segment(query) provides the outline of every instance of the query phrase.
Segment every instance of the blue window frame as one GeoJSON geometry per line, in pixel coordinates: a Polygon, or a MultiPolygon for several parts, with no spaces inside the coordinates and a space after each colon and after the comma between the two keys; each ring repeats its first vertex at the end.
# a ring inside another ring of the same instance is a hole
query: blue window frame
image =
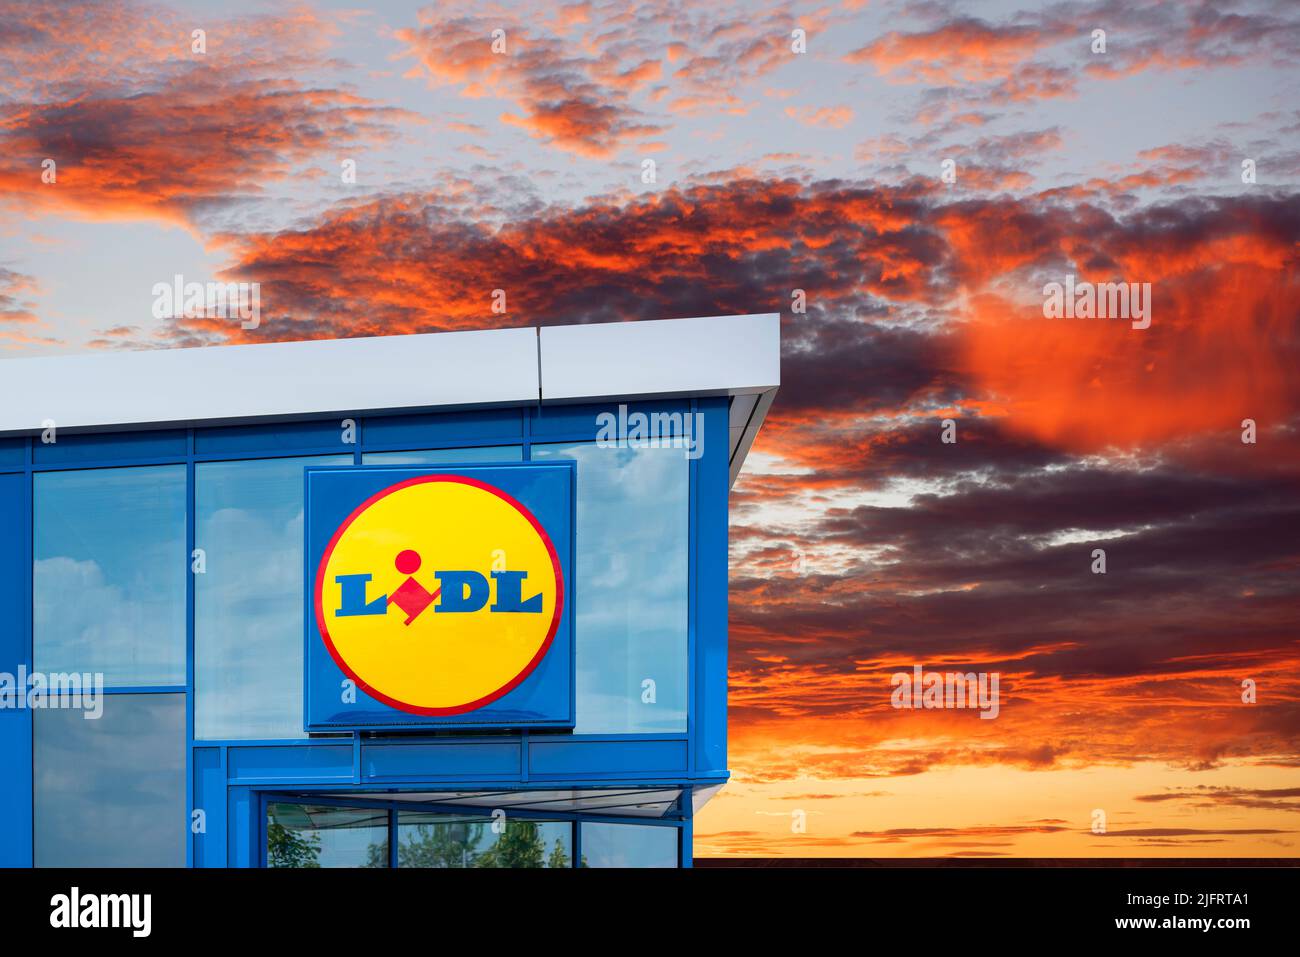
{"type": "MultiPolygon", "coordinates": [[[[683,650],[667,681],[655,677],[657,711],[640,699],[641,685],[620,679],[615,695],[634,717],[590,721],[572,734],[454,732],[437,736],[365,736],[349,732],[304,737],[296,690],[286,693],[294,705],[292,725],[271,712],[225,723],[200,720],[197,686],[210,687],[196,669],[208,638],[225,644],[233,655],[256,647],[240,638],[235,615],[209,616],[216,589],[231,582],[211,576],[214,558],[220,571],[222,547],[205,549],[207,569],[190,575],[193,549],[214,545],[212,523],[241,504],[205,494],[202,476],[215,477],[224,468],[298,471],[293,488],[300,490],[302,461],[357,463],[392,452],[431,464],[585,454],[597,436],[602,406],[529,407],[469,413],[422,413],[352,418],[355,428],[344,428],[344,414],[291,423],[60,436],[48,447],[38,437],[0,440],[0,474],[17,492],[0,505],[0,525],[31,530],[38,489],[72,470],[163,475],[171,513],[181,498],[181,513],[158,548],[175,559],[159,573],[184,582],[181,669],[171,666],[155,674],[125,670],[109,704],[166,699],[168,715],[183,714],[183,812],[178,827],[186,865],[246,866],[260,864],[266,824],[263,795],[286,787],[371,793],[415,786],[427,791],[490,787],[667,789],[684,795],[666,825],[679,840],[681,864],[690,866],[691,789],[716,786],[726,780],[726,594],[727,398],[635,406],[662,411],[699,411],[715,439],[699,460],[682,461],[671,479],[674,522],[672,579],[685,590],[684,623],[673,625],[673,646],[683,650]]],[[[20,711],[0,715],[0,761],[17,774],[0,807],[8,826],[0,843],[0,866],[33,863],[33,797],[46,806],[51,782],[59,717],[20,711]],[[42,783],[24,786],[25,767],[42,783]]],[[[0,644],[9,666],[33,666],[33,603],[27,600],[0,644]]],[[[33,598],[34,540],[28,535],[0,550],[0,564],[18,568],[17,595],[33,598]]],[[[87,788],[103,774],[62,758],[62,769],[87,788]]],[[[574,823],[575,850],[581,850],[583,813],[550,817],[574,823]]],[[[271,581],[269,607],[294,587],[271,581]]],[[[268,509],[290,529],[296,516],[278,505],[268,509]]],[[[283,680],[293,683],[302,672],[297,665],[284,669],[283,680]]],[[[300,654],[302,632],[295,627],[290,645],[300,654]]],[[[232,525],[225,541],[243,546],[254,540],[240,541],[232,525]]],[[[590,470],[598,481],[602,465],[592,457],[590,470]]],[[[291,561],[286,571],[297,576],[302,562],[291,561]]],[[[635,659],[631,672],[648,670],[635,659]]],[[[299,594],[289,604],[298,615],[299,594]]],[[[129,839],[130,823],[118,835],[129,839]]]]}

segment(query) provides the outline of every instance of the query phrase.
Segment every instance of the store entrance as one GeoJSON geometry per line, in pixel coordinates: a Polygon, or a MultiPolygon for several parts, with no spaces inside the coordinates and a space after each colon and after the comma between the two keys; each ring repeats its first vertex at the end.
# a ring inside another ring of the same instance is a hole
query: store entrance
{"type": "MultiPolygon", "coordinates": [[[[566,868],[578,866],[679,867],[682,821],[667,817],[580,814],[519,807],[514,794],[502,792],[494,808],[491,801],[472,807],[438,804],[388,795],[312,795],[267,793],[262,795],[262,866],[280,868],[364,867],[471,868],[566,868]]],[[[648,792],[637,791],[634,798],[648,797],[648,792]]],[[[658,809],[658,802],[643,805],[658,809]]]]}

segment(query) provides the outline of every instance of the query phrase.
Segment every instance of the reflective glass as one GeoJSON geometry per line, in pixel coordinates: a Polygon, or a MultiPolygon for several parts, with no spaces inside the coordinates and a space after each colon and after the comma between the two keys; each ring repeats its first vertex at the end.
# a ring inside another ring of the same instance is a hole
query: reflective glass
{"type": "Polygon", "coordinates": [[[400,811],[398,819],[398,858],[400,867],[461,868],[551,868],[572,866],[572,824],[568,822],[553,822],[508,818],[494,828],[494,819],[489,815],[461,815],[414,811],[400,811]]]}
{"type": "Polygon", "coordinates": [[[583,822],[581,826],[582,856],[581,866],[592,867],[674,868],[678,866],[678,827],[611,824],[583,822]]]}
{"type": "Polygon", "coordinates": [[[268,806],[267,833],[267,866],[278,868],[378,867],[388,867],[388,813],[385,809],[356,808],[271,802],[268,806]]]}
{"type": "Polygon", "coordinates": [[[353,459],[344,455],[203,463],[196,466],[196,545],[205,552],[206,571],[195,576],[195,737],[206,740],[303,737],[303,506],[304,468],[309,465],[349,465],[353,459]]]}
{"type": "Polygon", "coordinates": [[[391,452],[372,452],[363,454],[363,463],[369,465],[415,465],[428,464],[433,465],[499,462],[522,462],[522,446],[487,446],[489,447],[459,448],[391,452]]]}
{"type": "Polygon", "coordinates": [[[561,457],[577,460],[576,733],[686,732],[689,492],[689,463],[682,448],[613,448],[584,444],[533,445],[534,459],[561,457]]]}
{"type": "Polygon", "coordinates": [[[184,866],[187,817],[185,802],[185,696],[181,694],[116,694],[104,696],[102,716],[89,720],[83,710],[35,709],[33,777],[35,863],[39,866],[85,867],[184,866]]]}
{"type": "Polygon", "coordinates": [[[34,668],[43,672],[102,672],[107,686],[185,685],[186,678],[186,468],[170,466],[113,468],[36,473],[34,477],[34,564],[33,568],[34,668]]]}

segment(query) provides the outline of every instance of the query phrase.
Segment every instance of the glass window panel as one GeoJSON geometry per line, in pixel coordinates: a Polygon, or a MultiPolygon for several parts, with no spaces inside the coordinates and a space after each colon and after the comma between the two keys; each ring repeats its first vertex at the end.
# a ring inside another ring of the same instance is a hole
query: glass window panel
{"type": "Polygon", "coordinates": [[[398,818],[398,859],[400,867],[461,868],[539,868],[572,867],[572,824],[568,822],[550,822],[507,817],[503,831],[495,832],[491,815],[460,815],[415,811],[400,811],[398,818]]]}
{"type": "Polygon", "coordinates": [[[42,709],[34,711],[34,847],[36,865],[69,867],[184,866],[187,817],[185,802],[185,694],[116,694],[104,696],[102,716],[88,720],[89,711],[70,709],[42,709]]]}
{"type": "Polygon", "coordinates": [[[195,576],[196,739],[303,738],[303,510],[304,468],[309,465],[351,465],[348,455],[203,463],[196,466],[196,545],[206,551],[206,572],[195,576]]]}
{"type": "Polygon", "coordinates": [[[185,685],[186,679],[186,468],[180,465],[152,467],[113,468],[37,473],[34,477],[34,553],[33,586],[35,669],[44,672],[102,672],[107,686],[185,685]]]}
{"type": "Polygon", "coordinates": [[[577,460],[577,504],[576,733],[686,732],[686,704],[688,587],[689,463],[682,448],[613,448],[584,444],[533,445],[534,460],[561,457],[577,460]],[[654,702],[642,701],[646,679],[654,681],[654,702]]]}
{"type": "Polygon", "coordinates": [[[581,826],[582,866],[595,868],[604,867],[671,868],[678,867],[678,827],[612,824],[583,822],[581,826]]]}
{"type": "Polygon", "coordinates": [[[519,462],[523,459],[522,446],[490,446],[486,447],[440,449],[393,452],[372,452],[363,454],[363,463],[369,465],[436,465],[487,462],[519,462]]]}
{"type": "Polygon", "coordinates": [[[268,808],[267,833],[267,867],[280,868],[370,867],[388,867],[388,811],[383,809],[311,805],[288,803],[269,803],[268,808]]]}

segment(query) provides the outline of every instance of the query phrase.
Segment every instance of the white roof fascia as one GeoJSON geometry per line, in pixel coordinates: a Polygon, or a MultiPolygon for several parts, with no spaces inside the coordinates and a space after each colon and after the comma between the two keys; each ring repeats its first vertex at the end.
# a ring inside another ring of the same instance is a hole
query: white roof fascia
{"type": "Polygon", "coordinates": [[[266,422],[329,414],[488,407],[534,403],[559,404],[666,399],[693,396],[757,396],[747,420],[731,423],[731,477],[733,482],[780,384],[780,318],[778,313],[256,344],[0,360],[0,436],[32,434],[53,424],[61,430],[99,431],[266,422]]]}

